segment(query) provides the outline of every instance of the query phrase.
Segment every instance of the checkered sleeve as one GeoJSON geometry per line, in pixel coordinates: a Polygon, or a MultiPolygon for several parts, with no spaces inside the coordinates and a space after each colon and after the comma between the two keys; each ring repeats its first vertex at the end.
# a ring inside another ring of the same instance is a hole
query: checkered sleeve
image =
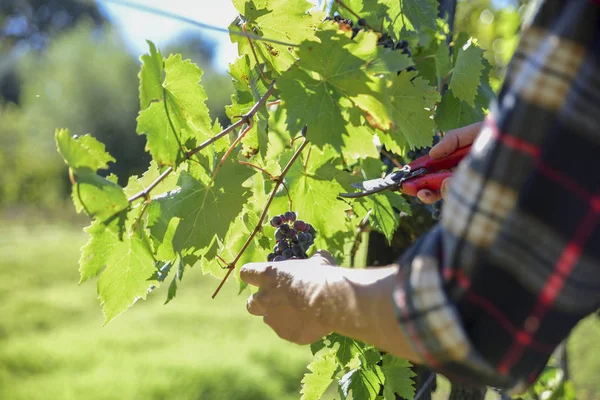
{"type": "Polygon", "coordinates": [[[442,221],[401,256],[397,285],[393,298],[401,328],[424,363],[453,380],[469,384],[496,386],[520,393],[534,382],[556,347],[568,334],[577,322],[600,307],[600,136],[600,0],[548,1],[540,6],[534,19],[523,31],[521,42],[509,68],[503,87],[469,155],[456,171],[443,210],[442,221]]]}

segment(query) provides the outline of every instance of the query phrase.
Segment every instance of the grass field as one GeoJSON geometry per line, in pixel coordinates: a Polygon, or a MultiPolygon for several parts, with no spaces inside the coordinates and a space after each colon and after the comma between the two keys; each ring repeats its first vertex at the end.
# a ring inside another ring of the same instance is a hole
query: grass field
{"type": "MultiPolygon", "coordinates": [[[[189,270],[175,301],[163,307],[166,287],[139,303],[105,327],[96,295],[94,281],[78,286],[77,258],[85,237],[80,229],[56,226],[26,227],[0,223],[0,400],[73,399],[99,400],[104,399],[246,399],[299,399],[300,382],[310,353],[308,347],[300,347],[280,340],[257,318],[249,316],[245,310],[245,296],[235,296],[236,285],[232,282],[215,300],[209,299],[217,280],[202,276],[198,269],[189,270]]],[[[600,324],[594,319],[582,324],[570,346],[575,382],[583,399],[600,399],[600,324]]]]}

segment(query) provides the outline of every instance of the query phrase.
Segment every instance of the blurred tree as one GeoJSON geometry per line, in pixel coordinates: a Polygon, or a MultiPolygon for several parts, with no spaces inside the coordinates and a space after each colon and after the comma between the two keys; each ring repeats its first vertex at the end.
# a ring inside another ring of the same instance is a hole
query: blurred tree
{"type": "Polygon", "coordinates": [[[24,53],[30,51],[41,51],[47,47],[52,37],[75,26],[78,17],[86,17],[93,21],[95,27],[101,27],[106,21],[94,2],[77,0],[1,0],[0,5],[0,97],[17,104],[20,99],[20,82],[15,70],[17,59],[24,53]]]}
{"type": "Polygon", "coordinates": [[[463,31],[476,38],[479,44],[485,51],[484,56],[490,63],[492,67],[490,74],[490,83],[494,89],[498,89],[504,77],[505,69],[515,50],[519,39],[518,33],[523,19],[523,15],[530,1],[520,0],[459,0],[456,12],[455,23],[455,32],[463,31]]]}
{"type": "Polygon", "coordinates": [[[68,127],[72,133],[80,134],[91,133],[107,144],[107,150],[119,161],[109,170],[119,176],[122,184],[130,173],[142,173],[150,159],[144,150],[145,138],[135,134],[136,116],[138,111],[137,82],[138,62],[127,53],[119,36],[108,27],[98,29],[90,19],[82,22],[65,34],[55,37],[43,52],[31,52],[21,57],[17,65],[17,70],[22,83],[20,108],[8,105],[0,106],[0,142],[3,148],[2,165],[9,168],[12,174],[0,176],[0,203],[43,204],[49,205],[48,200],[63,197],[66,193],[66,171],[54,144],[54,129],[58,127],[68,127]]]}

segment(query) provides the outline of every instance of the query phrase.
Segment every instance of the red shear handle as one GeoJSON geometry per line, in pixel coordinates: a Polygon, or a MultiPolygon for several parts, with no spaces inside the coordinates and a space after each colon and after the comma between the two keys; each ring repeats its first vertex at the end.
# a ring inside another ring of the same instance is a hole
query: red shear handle
{"type": "Polygon", "coordinates": [[[416,196],[418,191],[423,189],[427,189],[435,191],[439,191],[444,180],[452,176],[452,172],[440,172],[442,173],[437,173],[425,175],[420,177],[416,177],[405,181],[402,184],[401,192],[411,196],[416,196]]]}
{"type": "Polygon", "coordinates": [[[413,171],[422,168],[426,168],[430,172],[434,172],[455,167],[469,152],[471,148],[471,144],[467,146],[457,149],[457,150],[445,157],[439,158],[432,158],[428,155],[419,158],[408,164],[413,171]]]}

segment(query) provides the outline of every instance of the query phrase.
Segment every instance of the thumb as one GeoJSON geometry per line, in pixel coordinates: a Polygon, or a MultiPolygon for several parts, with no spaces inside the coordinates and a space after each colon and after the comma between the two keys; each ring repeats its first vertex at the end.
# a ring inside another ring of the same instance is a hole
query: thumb
{"type": "Polygon", "coordinates": [[[480,122],[448,131],[437,145],[431,148],[429,155],[433,158],[439,158],[444,157],[452,153],[458,149],[469,145],[473,143],[484,123],[480,122]]]}
{"type": "Polygon", "coordinates": [[[318,249],[311,258],[316,257],[321,257],[327,264],[332,265],[336,265],[336,262],[333,256],[326,250],[318,249]]]}
{"type": "Polygon", "coordinates": [[[264,285],[271,280],[275,272],[275,270],[271,263],[248,263],[243,266],[240,270],[240,279],[246,283],[255,286],[259,287],[264,285]]]}

